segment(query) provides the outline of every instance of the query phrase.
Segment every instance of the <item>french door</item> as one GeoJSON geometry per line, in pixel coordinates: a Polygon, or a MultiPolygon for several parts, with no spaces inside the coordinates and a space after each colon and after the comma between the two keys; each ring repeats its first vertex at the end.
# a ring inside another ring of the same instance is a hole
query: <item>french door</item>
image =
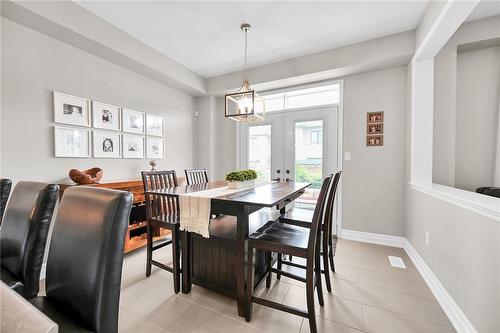
{"type": "Polygon", "coordinates": [[[313,209],[317,199],[322,180],[329,174],[335,172],[339,167],[337,156],[338,106],[328,106],[294,111],[288,110],[283,112],[267,114],[264,122],[248,123],[241,123],[240,128],[239,164],[241,168],[249,168],[257,170],[260,180],[278,179],[286,181],[307,182],[312,184],[300,198],[296,200],[296,206],[313,209]]]}

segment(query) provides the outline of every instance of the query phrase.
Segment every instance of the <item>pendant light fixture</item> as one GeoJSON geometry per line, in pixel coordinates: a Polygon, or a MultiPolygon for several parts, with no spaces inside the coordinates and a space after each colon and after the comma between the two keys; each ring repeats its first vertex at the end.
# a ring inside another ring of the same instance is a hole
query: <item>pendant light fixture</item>
{"type": "Polygon", "coordinates": [[[244,74],[244,79],[241,87],[237,92],[225,95],[225,116],[236,121],[259,121],[264,119],[265,111],[264,98],[255,93],[255,92],[251,87],[247,77],[247,38],[248,30],[252,27],[247,23],[243,23],[239,28],[245,33],[244,74]]]}

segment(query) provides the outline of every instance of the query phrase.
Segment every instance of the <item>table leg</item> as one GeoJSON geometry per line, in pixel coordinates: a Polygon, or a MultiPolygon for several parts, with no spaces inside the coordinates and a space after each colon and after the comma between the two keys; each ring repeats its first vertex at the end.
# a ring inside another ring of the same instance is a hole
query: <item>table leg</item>
{"type": "Polygon", "coordinates": [[[249,208],[245,205],[237,216],[237,235],[236,258],[236,287],[237,295],[238,315],[244,318],[248,310],[246,307],[246,286],[246,269],[248,269],[245,264],[246,258],[248,234],[249,225],[249,208]]]}
{"type": "Polygon", "coordinates": [[[186,231],[182,231],[182,289],[182,293],[186,294],[190,293],[192,284],[191,279],[191,258],[190,254],[191,244],[191,238],[190,233],[186,231]]]}

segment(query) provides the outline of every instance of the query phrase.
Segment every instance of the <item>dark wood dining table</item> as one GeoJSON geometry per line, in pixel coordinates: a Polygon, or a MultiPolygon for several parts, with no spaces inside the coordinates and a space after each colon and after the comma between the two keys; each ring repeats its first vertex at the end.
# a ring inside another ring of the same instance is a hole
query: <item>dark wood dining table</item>
{"type": "MultiPolygon", "coordinates": [[[[233,193],[211,198],[211,214],[218,215],[227,215],[236,217],[234,237],[225,238],[217,237],[204,238],[197,234],[189,232],[182,232],[182,293],[189,293],[193,283],[236,299],[238,306],[238,314],[244,318],[246,311],[245,307],[246,265],[247,240],[250,233],[267,222],[266,215],[258,212],[264,208],[276,208],[281,214],[285,214],[285,207],[304,193],[310,183],[286,182],[272,182],[266,184],[241,190],[233,193]]],[[[187,185],[148,191],[147,194],[175,197],[181,195],[223,187],[227,185],[227,181],[213,181],[203,184],[187,185]]],[[[265,264],[264,253],[255,255],[261,259],[256,261],[256,285],[265,275],[265,264]]]]}

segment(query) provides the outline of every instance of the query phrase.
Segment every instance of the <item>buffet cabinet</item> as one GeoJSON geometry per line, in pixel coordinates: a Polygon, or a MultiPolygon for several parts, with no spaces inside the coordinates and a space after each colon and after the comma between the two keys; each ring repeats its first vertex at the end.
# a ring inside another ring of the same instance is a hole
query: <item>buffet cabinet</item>
{"type": "MultiPolygon", "coordinates": [[[[146,246],[147,242],[147,232],[146,211],[144,190],[142,180],[128,180],[126,181],[109,182],[87,185],[84,186],[98,187],[124,191],[129,192],[133,194],[133,204],[129,220],[129,225],[126,233],[124,251],[126,253],[142,247],[146,246]]],[[[153,241],[159,240],[170,234],[169,230],[163,228],[153,227],[153,241]]],[[[82,186],[84,185],[72,184],[59,184],[60,188],[60,199],[64,194],[64,190],[72,186],[82,186]]],[[[178,177],[179,184],[184,183],[184,178],[178,177]]]]}

